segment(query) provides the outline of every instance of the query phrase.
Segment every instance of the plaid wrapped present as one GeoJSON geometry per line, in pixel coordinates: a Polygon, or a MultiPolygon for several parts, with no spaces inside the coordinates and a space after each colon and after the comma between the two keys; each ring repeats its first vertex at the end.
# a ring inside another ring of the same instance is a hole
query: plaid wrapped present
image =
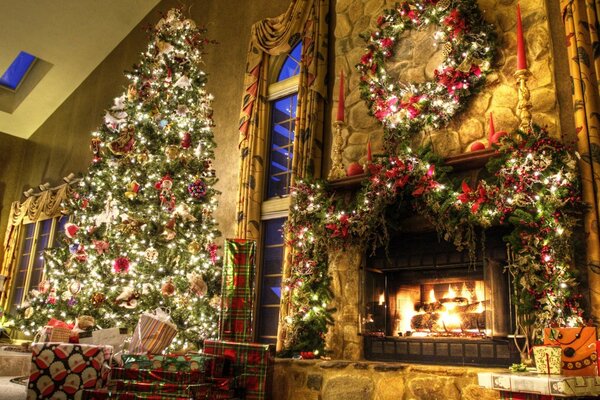
{"type": "Polygon", "coordinates": [[[227,239],[225,243],[224,261],[222,281],[222,301],[220,325],[220,338],[224,340],[247,342],[252,341],[252,322],[253,300],[256,242],[242,239],[227,239]]]}
{"type": "Polygon", "coordinates": [[[35,343],[31,344],[32,352],[32,359],[28,389],[28,400],[44,398],[80,399],[84,389],[95,388],[100,388],[104,386],[108,373],[107,363],[111,358],[113,349],[109,346],[101,346],[58,343],[35,343]]]}
{"type": "MultiPolygon", "coordinates": [[[[130,392],[118,393],[112,392],[106,389],[97,389],[95,390],[84,390],[81,399],[84,400],[103,400],[107,399],[116,400],[142,400],[140,399],[149,400],[188,400],[193,399],[189,396],[172,396],[168,394],[154,393],[140,393],[130,392]]],[[[200,397],[203,400],[207,397],[200,397]]]]}
{"type": "Polygon", "coordinates": [[[230,359],[233,365],[233,371],[236,378],[236,387],[243,390],[245,394],[245,399],[250,400],[266,400],[270,399],[274,365],[274,350],[273,346],[269,345],[249,343],[242,343],[212,340],[205,340],[204,345],[204,349],[205,353],[225,356],[226,358],[230,359]]]}
{"type": "Polygon", "coordinates": [[[163,371],[148,369],[130,369],[118,367],[118,368],[111,368],[110,379],[113,380],[126,380],[149,381],[182,384],[192,384],[204,382],[206,378],[205,373],[199,370],[191,372],[163,371]]]}
{"type": "Polygon", "coordinates": [[[197,354],[175,355],[152,355],[124,354],[121,356],[124,369],[144,369],[158,371],[183,372],[188,372],[199,371],[210,377],[222,377],[228,375],[227,367],[230,363],[225,357],[209,354],[205,354],[195,353],[197,354]]]}
{"type": "Polygon", "coordinates": [[[119,393],[127,392],[146,393],[156,393],[180,396],[187,396],[195,398],[205,398],[208,394],[213,386],[211,383],[180,384],[176,383],[154,382],[127,381],[123,380],[118,380],[116,381],[112,381],[109,385],[109,391],[113,391],[119,393]]]}

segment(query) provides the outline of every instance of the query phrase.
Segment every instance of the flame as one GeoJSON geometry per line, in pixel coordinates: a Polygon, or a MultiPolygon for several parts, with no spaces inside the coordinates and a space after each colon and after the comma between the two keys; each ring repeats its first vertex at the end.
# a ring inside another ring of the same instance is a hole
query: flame
{"type": "Polygon", "coordinates": [[[379,296],[379,304],[380,306],[384,304],[385,302],[385,297],[384,293],[381,293],[379,296]]]}
{"type": "Polygon", "coordinates": [[[479,302],[478,307],[477,305],[476,313],[482,314],[485,310],[484,305],[483,307],[483,302],[479,302]]]}
{"type": "Polygon", "coordinates": [[[466,299],[470,303],[472,300],[472,295],[468,288],[467,287],[466,282],[463,282],[460,296],[466,299]]]}
{"type": "Polygon", "coordinates": [[[436,303],[437,301],[436,296],[435,298],[435,293],[434,289],[431,289],[429,293],[429,302],[432,303],[436,303]]]}
{"type": "Polygon", "coordinates": [[[449,283],[448,290],[444,295],[444,298],[451,299],[455,298],[456,297],[456,293],[449,283]]]}
{"type": "Polygon", "coordinates": [[[462,322],[460,317],[457,313],[449,312],[441,312],[440,317],[441,321],[443,321],[445,329],[448,330],[456,330],[461,328],[461,322],[462,322]]]}
{"type": "Polygon", "coordinates": [[[476,299],[474,300],[482,302],[485,300],[485,289],[484,282],[482,281],[476,281],[475,284],[475,291],[476,299]]]}

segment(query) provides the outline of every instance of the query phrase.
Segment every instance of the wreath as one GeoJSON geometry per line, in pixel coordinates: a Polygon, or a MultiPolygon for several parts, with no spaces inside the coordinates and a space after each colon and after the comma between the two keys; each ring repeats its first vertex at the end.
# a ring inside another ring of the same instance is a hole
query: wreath
{"type": "Polygon", "coordinates": [[[458,111],[463,108],[468,97],[483,84],[495,52],[495,37],[492,26],[485,22],[475,0],[408,0],[396,5],[394,9],[387,9],[377,20],[377,31],[361,36],[367,41],[367,51],[356,66],[361,76],[360,84],[361,96],[366,102],[371,114],[384,124],[386,135],[406,139],[428,127],[437,128],[445,126],[458,111]],[[441,47],[444,60],[435,71],[433,80],[422,83],[400,82],[386,71],[385,62],[394,57],[396,45],[404,32],[413,29],[424,29],[432,25],[438,27],[434,35],[436,46],[441,47]]]}

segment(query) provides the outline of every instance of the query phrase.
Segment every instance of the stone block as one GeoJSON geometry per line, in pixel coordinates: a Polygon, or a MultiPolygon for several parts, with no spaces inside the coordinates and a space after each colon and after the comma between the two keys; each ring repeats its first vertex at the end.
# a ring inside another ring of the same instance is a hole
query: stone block
{"type": "Polygon", "coordinates": [[[545,112],[554,111],[556,108],[556,96],[554,91],[548,88],[539,88],[531,91],[531,100],[533,107],[532,111],[534,115],[539,112],[545,112]]]}
{"type": "Polygon", "coordinates": [[[501,398],[498,391],[485,388],[475,384],[466,386],[462,390],[462,396],[461,400],[497,400],[501,398]]]}
{"type": "Polygon", "coordinates": [[[514,108],[502,107],[496,107],[489,110],[493,111],[495,127],[495,131],[504,131],[511,132],[518,127],[519,121],[514,112],[514,108]]]}
{"type": "Polygon", "coordinates": [[[531,64],[529,69],[532,74],[531,78],[529,80],[528,85],[530,89],[536,87],[543,87],[551,84],[553,80],[551,65],[550,64],[551,60],[545,59],[546,60],[536,61],[531,64]]]}
{"type": "Polygon", "coordinates": [[[526,43],[527,43],[528,55],[532,56],[535,60],[541,60],[549,56],[550,44],[550,40],[548,32],[543,26],[537,25],[531,28],[527,33],[525,37],[526,43]]]}
{"type": "Polygon", "coordinates": [[[334,33],[336,38],[341,38],[346,37],[351,33],[352,29],[352,27],[348,18],[345,14],[338,14],[336,18],[335,32],[334,33]]]}
{"type": "Polygon", "coordinates": [[[376,400],[393,400],[402,399],[405,391],[405,387],[404,380],[403,376],[398,374],[393,376],[384,377],[378,381],[376,391],[377,395],[376,400]]]}
{"type": "Polygon", "coordinates": [[[369,29],[369,25],[371,20],[370,16],[366,15],[363,15],[355,22],[352,28],[352,34],[354,37],[358,37],[359,35],[368,31],[369,29]]]}
{"type": "Polygon", "coordinates": [[[307,388],[312,389],[310,390],[320,391],[322,387],[323,380],[323,376],[320,374],[309,374],[307,378],[307,382],[306,384],[307,388]]]}
{"type": "Polygon", "coordinates": [[[482,122],[478,120],[473,118],[469,118],[461,124],[459,131],[459,135],[462,147],[464,147],[466,144],[482,138],[485,136],[482,122]]]}
{"type": "Polygon", "coordinates": [[[364,15],[363,10],[363,3],[360,1],[351,1],[351,3],[347,11],[347,15],[349,19],[352,24],[356,23],[359,19],[360,17],[364,15]]]}
{"type": "Polygon", "coordinates": [[[518,95],[516,87],[516,84],[512,86],[504,84],[498,86],[493,93],[491,105],[491,111],[498,107],[503,107],[516,108],[518,100],[518,95]]]}
{"type": "Polygon", "coordinates": [[[459,153],[460,151],[460,143],[458,134],[459,133],[447,130],[446,131],[442,131],[431,134],[431,141],[435,152],[443,157],[459,153]]]}
{"type": "Polygon", "coordinates": [[[460,393],[458,389],[451,378],[447,378],[436,376],[422,376],[410,379],[409,379],[406,385],[408,389],[408,398],[412,398],[422,400],[460,400],[460,393]]]}
{"type": "Polygon", "coordinates": [[[367,133],[361,132],[353,132],[348,139],[348,144],[361,144],[365,146],[365,153],[366,151],[366,144],[369,136],[367,133]]]}
{"type": "Polygon", "coordinates": [[[322,400],[372,400],[374,386],[373,382],[370,378],[345,375],[328,380],[326,383],[323,391],[322,400]]]}

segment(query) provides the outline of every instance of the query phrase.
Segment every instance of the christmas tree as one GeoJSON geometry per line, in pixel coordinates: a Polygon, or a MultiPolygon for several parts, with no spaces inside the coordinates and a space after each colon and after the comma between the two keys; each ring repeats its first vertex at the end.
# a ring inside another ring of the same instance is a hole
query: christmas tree
{"type": "Polygon", "coordinates": [[[64,246],[47,251],[45,280],[30,294],[28,302],[21,307],[16,326],[29,335],[46,324],[51,317],[72,322],[83,316],[93,316],[97,327],[135,326],[140,314],[161,307],[169,311],[179,331],[173,345],[184,348],[216,334],[220,268],[215,239],[219,234],[213,214],[217,205],[214,172],[211,166],[215,147],[212,130],[211,95],[205,92],[206,75],[200,68],[204,46],[209,42],[191,20],[184,18],[179,10],[171,10],[151,31],[151,39],[138,64],[126,75],[130,83],[126,91],[106,113],[103,124],[92,136],[93,159],[88,171],[74,191],[72,200],[67,208],[72,220],[65,227],[64,246]]]}

